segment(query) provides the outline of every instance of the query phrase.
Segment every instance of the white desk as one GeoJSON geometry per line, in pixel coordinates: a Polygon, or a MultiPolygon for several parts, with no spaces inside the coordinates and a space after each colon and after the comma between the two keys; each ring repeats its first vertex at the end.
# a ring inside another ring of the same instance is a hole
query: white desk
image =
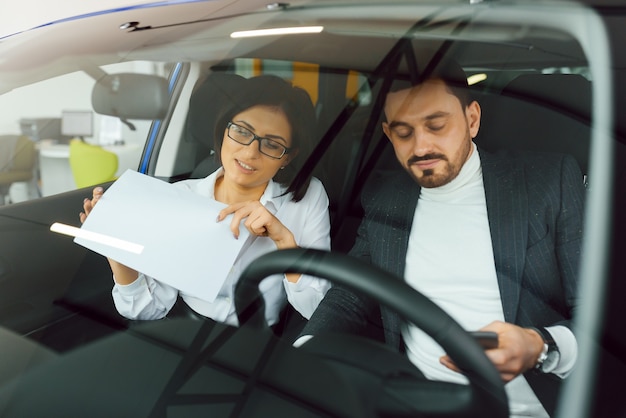
{"type": "MultiPolygon", "coordinates": [[[[43,140],[36,144],[39,152],[39,167],[41,183],[41,192],[42,196],[48,196],[76,189],[76,185],[74,181],[69,163],[69,144],[58,144],[51,141],[43,140]]],[[[116,145],[104,146],[101,148],[115,153],[118,157],[118,170],[115,175],[118,176],[128,169],[137,170],[142,151],[142,147],[136,144],[126,144],[124,145],[116,145]]]]}

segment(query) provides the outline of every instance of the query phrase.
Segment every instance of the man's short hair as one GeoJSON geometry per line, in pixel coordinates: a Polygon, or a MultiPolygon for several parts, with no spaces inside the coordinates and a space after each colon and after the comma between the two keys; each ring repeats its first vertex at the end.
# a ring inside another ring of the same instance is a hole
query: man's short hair
{"type": "Polygon", "coordinates": [[[458,98],[463,108],[467,107],[471,102],[468,83],[467,82],[467,75],[460,65],[455,60],[448,58],[435,58],[424,65],[422,71],[418,74],[413,74],[407,79],[396,80],[391,84],[390,92],[395,92],[401,90],[407,89],[420,84],[428,80],[433,80],[438,79],[444,82],[451,93],[458,98]]]}

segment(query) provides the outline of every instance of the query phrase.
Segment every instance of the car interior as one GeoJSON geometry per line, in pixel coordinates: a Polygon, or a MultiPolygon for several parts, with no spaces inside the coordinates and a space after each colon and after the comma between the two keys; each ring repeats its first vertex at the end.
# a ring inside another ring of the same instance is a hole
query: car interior
{"type": "MultiPolygon", "coordinates": [[[[497,151],[505,146],[510,150],[510,142],[502,143],[502,138],[512,138],[519,143],[519,147],[539,151],[565,151],[577,156],[582,168],[586,167],[589,138],[589,116],[571,111],[572,102],[549,103],[547,109],[537,109],[537,105],[527,105],[532,99],[532,91],[522,88],[525,81],[532,87],[537,87],[532,76],[523,75],[508,84],[497,94],[476,94],[485,115],[477,143],[490,151],[497,151]],[[552,135],[560,130],[574,133],[559,144],[554,144],[552,135]],[[506,123],[498,123],[501,119],[491,115],[507,108],[515,117],[507,118],[506,123]],[[541,130],[538,136],[531,125],[551,127],[541,130]],[[535,133],[531,145],[525,140],[531,132],[535,133]],[[531,111],[537,112],[538,117],[528,117],[531,111]],[[519,91],[526,95],[520,100],[519,91]]],[[[379,111],[380,102],[373,100],[367,108],[359,109],[361,115],[347,123],[351,134],[333,139],[323,158],[338,160],[352,154],[360,164],[353,164],[351,173],[344,165],[328,163],[325,171],[319,169],[325,165],[314,166],[322,181],[339,177],[352,184],[329,193],[331,200],[331,212],[334,228],[333,247],[348,250],[353,241],[361,215],[357,192],[364,184],[369,173],[376,169],[397,170],[394,155],[380,128],[380,119],[375,127],[369,126],[370,120],[362,116],[379,111]],[[346,190],[351,190],[352,196],[348,204],[340,198],[346,190]],[[374,130],[368,140],[362,140],[356,132],[367,138],[367,129],[374,130]]],[[[99,338],[120,329],[133,329],[133,324],[120,318],[112,306],[110,295],[110,274],[105,262],[100,256],[87,252],[71,283],[54,304],[76,314],[71,318],[65,318],[55,331],[54,325],[30,334],[33,339],[62,352],[72,348],[73,344],[83,345],[84,341],[76,341],[71,338],[59,338],[57,331],[68,329],[66,321],[99,323],[97,327],[90,325],[93,335],[80,338],[99,338]],[[99,278],[94,277],[94,272],[98,272],[99,278]]],[[[224,88],[230,80],[236,81],[237,75],[218,72],[204,79],[191,97],[185,130],[188,140],[211,137],[202,132],[212,132],[211,119],[193,117],[196,109],[193,105],[203,100],[198,94],[208,94],[214,107],[220,103],[215,97],[229,98],[224,88]],[[211,84],[216,78],[219,82],[211,84]]],[[[363,378],[362,371],[355,375],[355,363],[361,369],[372,356],[367,350],[381,350],[380,346],[370,347],[358,341],[349,343],[363,350],[361,361],[355,360],[354,350],[350,350],[350,367],[345,366],[346,355],[340,356],[340,349],[332,350],[331,360],[344,366],[347,379],[363,378]]],[[[580,98],[585,92],[589,93],[589,84],[578,75],[549,75],[546,85],[564,91],[582,91],[577,106],[581,107],[590,106],[580,98]]],[[[428,389],[420,387],[418,392],[425,395],[419,398],[408,396],[415,404],[397,412],[398,404],[391,402],[379,408],[389,408],[399,415],[411,415],[429,408],[437,409],[441,401],[427,402],[432,396],[428,389]]],[[[286,309],[281,324],[273,330],[287,341],[297,335],[305,321],[292,309],[286,309]]],[[[198,149],[204,151],[195,159],[197,163],[190,176],[203,177],[216,167],[210,144],[198,142],[198,149]]],[[[393,383],[386,380],[385,390],[396,397],[415,392],[415,388],[405,381],[393,383]]],[[[324,358],[333,343],[319,343],[309,348],[318,357],[324,358]]],[[[366,386],[360,396],[374,390],[384,372],[377,369],[372,371],[371,386],[366,386]]],[[[180,302],[169,316],[172,320],[190,317],[189,313],[180,302]]],[[[455,394],[456,386],[442,384],[430,388],[435,392],[444,390],[455,394]]],[[[458,412],[468,405],[448,403],[449,408],[458,412]]],[[[404,363],[393,367],[409,370],[409,365],[404,363]]],[[[379,363],[390,367],[396,363],[385,360],[379,363]]],[[[162,341],[163,336],[155,331],[152,337],[162,341]]],[[[463,399],[468,396],[459,393],[451,399],[463,399]]],[[[428,324],[432,324],[434,314],[428,314],[428,324]]],[[[541,93],[556,97],[545,89],[540,89],[541,93]]],[[[497,393],[490,384],[490,394],[497,393]]]]}
{"type": "MultiPolygon", "coordinates": [[[[56,405],[67,397],[59,391],[75,391],[85,397],[70,408],[88,408],[89,391],[103,390],[120,368],[159,369],[143,400],[132,406],[137,415],[188,416],[190,406],[195,413],[237,416],[267,416],[279,410],[292,416],[507,416],[502,386],[468,337],[451,325],[449,341],[440,335],[441,343],[471,369],[471,389],[444,384],[416,388],[411,378],[414,368],[375,341],[322,339],[300,351],[289,346],[306,322],[288,303],[278,324],[270,332],[258,316],[258,282],[269,273],[282,272],[286,265],[329,277],[348,286],[359,287],[359,277],[367,275],[377,287],[358,289],[397,304],[407,318],[436,333],[449,320],[434,308],[421,316],[414,306],[429,304],[400,286],[386,296],[384,272],[369,271],[340,257],[350,251],[363,215],[359,195],[373,172],[401,169],[381,126],[384,97],[394,83],[401,83],[443,57],[459,59],[469,75],[488,74],[487,82],[472,84],[469,89],[483,110],[477,146],[489,152],[561,152],[573,155],[585,176],[581,180],[590,192],[625,184],[626,131],[618,126],[609,146],[595,144],[603,137],[602,112],[605,100],[602,81],[588,75],[594,59],[575,37],[545,26],[499,45],[488,36],[513,30],[490,20],[448,18],[435,12],[416,23],[389,24],[387,37],[362,33],[358,48],[351,46],[351,38],[340,31],[340,18],[328,18],[332,30],[304,49],[298,41],[285,37],[270,41],[254,39],[233,48],[226,59],[199,62],[171,61],[168,78],[97,72],[101,74],[91,96],[95,112],[120,118],[126,125],[148,120],[150,129],[137,171],[171,182],[206,176],[218,168],[213,147],[214,126],[219,110],[242,75],[242,62],[265,73],[281,73],[287,65],[289,77],[300,82],[314,100],[318,118],[318,143],[299,175],[312,173],[322,181],[330,198],[332,253],[298,252],[270,255],[253,268],[241,287],[238,311],[250,326],[235,332],[232,328],[200,320],[180,300],[165,320],[152,324],[126,320],[117,313],[111,297],[111,273],[105,258],[49,231],[53,221],[78,226],[77,211],[94,184],[112,185],[113,175],[76,184],[80,189],[46,197],[37,205],[8,205],[2,208],[0,231],[25,233],[45,254],[46,264],[21,257],[21,248],[0,242],[0,283],[19,283],[3,286],[0,295],[0,337],[16,360],[0,372],[6,383],[28,370],[22,392],[19,385],[0,388],[0,393],[14,393],[17,404],[26,404],[31,391],[46,391],[60,374],[67,374],[70,384],[41,395],[42,404],[56,405]],[[614,186],[607,182],[606,168],[597,163],[608,154],[618,170],[614,186]],[[482,36],[464,39],[455,34],[472,24],[482,36]],[[89,359],[115,351],[115,367],[89,359]],[[253,401],[256,411],[239,405],[239,391],[253,401]],[[295,372],[319,375],[316,381],[303,382],[295,372]],[[115,98],[110,86],[122,82],[124,95],[115,98]],[[252,389],[255,383],[264,391],[262,397],[252,389]],[[84,376],[105,376],[96,383],[84,376]],[[394,299],[404,293],[403,307],[394,299]],[[176,152],[166,158],[171,142],[176,152]],[[131,356],[142,359],[135,363],[126,360],[131,356]],[[219,380],[221,387],[206,385],[219,380]]],[[[600,328],[602,361],[616,372],[625,368],[619,357],[623,337],[600,328]]],[[[184,56],[186,48],[217,33],[216,27],[188,39],[182,36],[200,21],[181,22],[181,42],[166,49],[184,56]]],[[[606,244],[598,245],[592,232],[586,245],[603,253],[598,262],[608,258],[606,244]]],[[[130,392],[134,386],[147,384],[139,372],[123,383],[130,392]]],[[[103,410],[104,415],[125,399],[114,398],[103,410]]],[[[616,216],[615,231],[625,231],[623,216],[616,216]]],[[[4,171],[0,171],[0,204],[5,193],[4,171]]],[[[610,390],[596,395],[599,403],[616,393],[610,390]]],[[[160,27],[136,30],[142,38],[160,27]]],[[[622,209],[625,197],[614,192],[622,209]]],[[[615,262],[613,274],[620,274],[622,267],[615,262]]],[[[327,19],[321,7],[316,18],[327,19]]],[[[296,8],[289,19],[301,17],[296,8]]]]}

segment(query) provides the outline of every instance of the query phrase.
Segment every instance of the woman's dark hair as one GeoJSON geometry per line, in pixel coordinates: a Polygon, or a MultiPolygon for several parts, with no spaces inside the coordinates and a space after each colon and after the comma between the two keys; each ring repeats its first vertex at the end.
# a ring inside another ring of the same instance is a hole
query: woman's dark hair
{"type": "Polygon", "coordinates": [[[215,127],[215,142],[214,146],[216,157],[221,165],[221,149],[227,124],[231,121],[234,116],[252,107],[259,105],[279,108],[285,115],[291,127],[291,150],[297,150],[297,154],[284,169],[279,170],[273,180],[288,187],[286,193],[293,193],[292,201],[300,201],[305,194],[310,183],[311,175],[293,181],[312,149],[317,138],[317,128],[315,110],[310,97],[306,91],[277,76],[269,75],[263,75],[247,79],[243,79],[232,96],[232,100],[227,104],[218,118],[215,127]]]}

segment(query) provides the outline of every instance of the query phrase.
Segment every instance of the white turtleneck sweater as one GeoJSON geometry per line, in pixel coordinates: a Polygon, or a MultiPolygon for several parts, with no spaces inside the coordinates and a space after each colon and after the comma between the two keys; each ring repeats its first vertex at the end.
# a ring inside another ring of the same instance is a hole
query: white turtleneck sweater
{"type": "MultiPolygon", "coordinates": [[[[435,188],[422,188],[419,199],[409,240],[406,263],[405,278],[408,283],[433,301],[469,331],[477,330],[495,320],[505,321],[495,267],[480,160],[475,144],[472,153],[456,178],[446,185],[435,188]]],[[[403,331],[408,357],[429,379],[462,383],[468,382],[464,376],[448,369],[439,363],[439,358],[445,354],[442,348],[422,331],[410,324],[403,331]]],[[[546,412],[523,376],[519,376],[506,385],[511,416],[548,417],[546,412]]],[[[560,329],[573,339],[571,332],[564,327],[551,327],[560,329]]],[[[565,341],[565,346],[573,341],[565,341]]],[[[568,369],[572,368],[568,361],[568,369]]]]}

